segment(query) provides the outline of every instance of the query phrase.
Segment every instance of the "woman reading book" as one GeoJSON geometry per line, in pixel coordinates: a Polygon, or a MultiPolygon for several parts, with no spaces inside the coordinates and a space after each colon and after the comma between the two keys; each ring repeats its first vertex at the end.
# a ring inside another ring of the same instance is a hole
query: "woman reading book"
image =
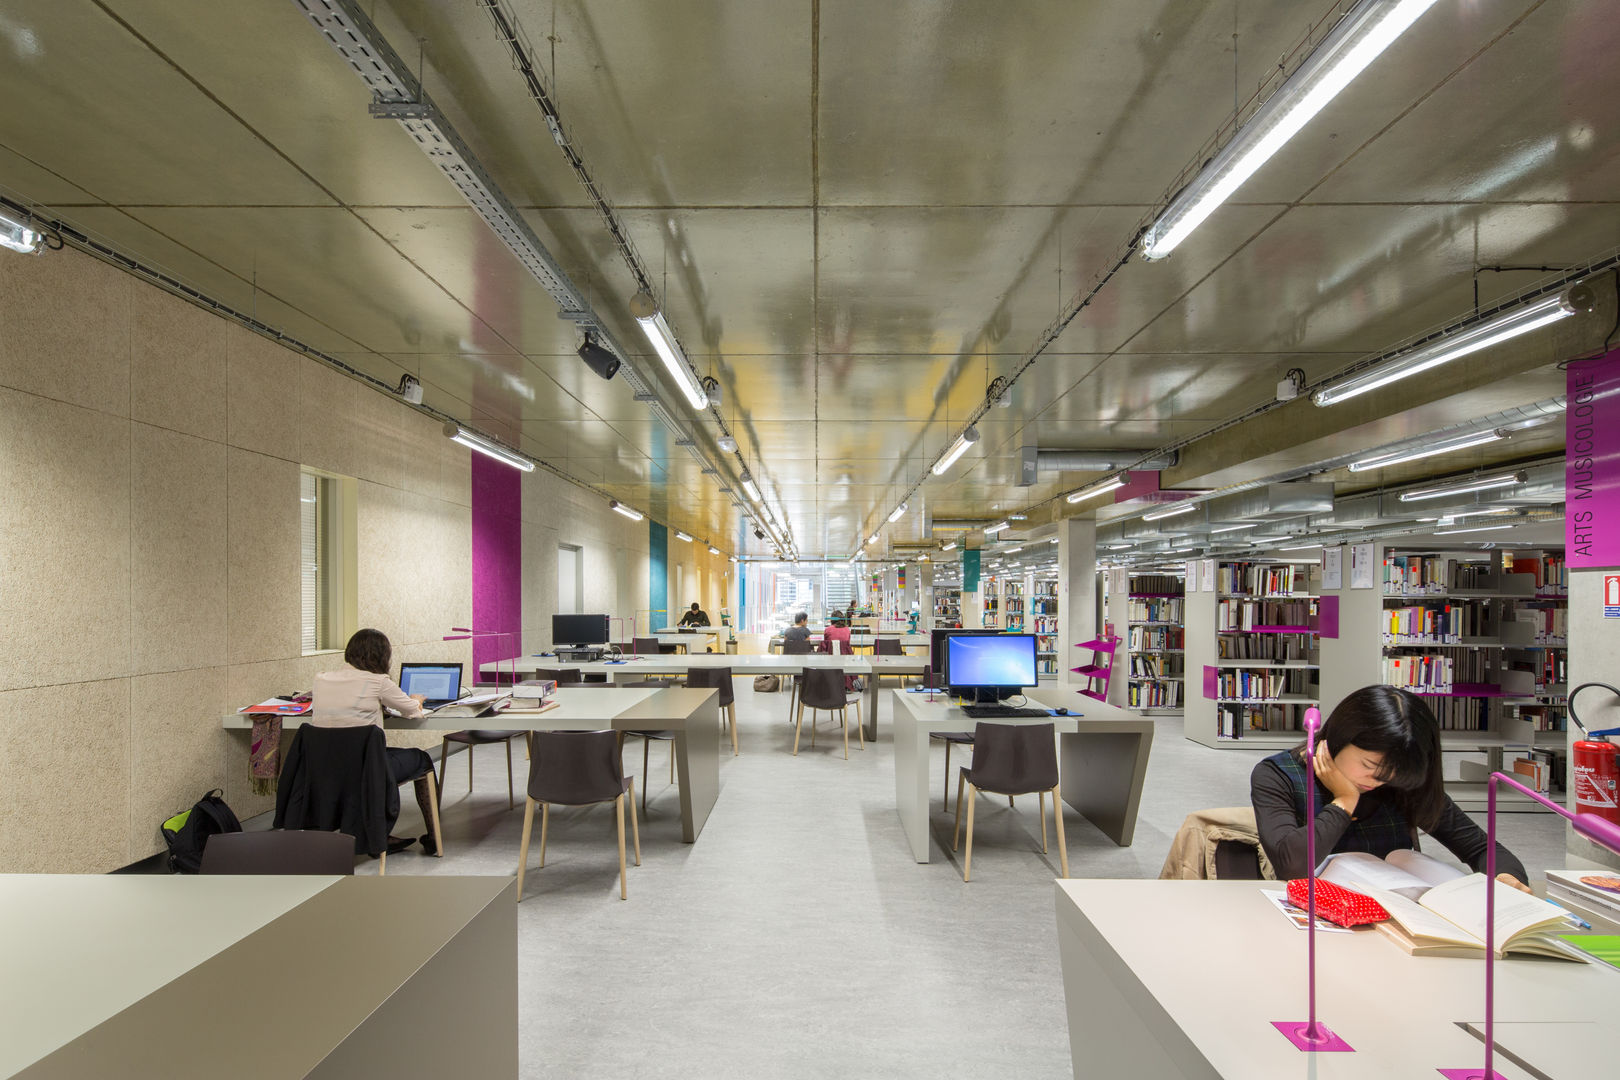
{"type": "MultiPolygon", "coordinates": [[[[1360,851],[1383,857],[1396,850],[1418,848],[1417,831],[1426,832],[1477,873],[1486,868],[1487,836],[1444,794],[1438,725],[1429,707],[1419,697],[1387,685],[1374,685],[1352,692],[1333,710],[1317,736],[1315,766],[1317,785],[1316,849],[1319,859],[1337,852],[1360,851]]],[[[1306,876],[1306,785],[1309,775],[1303,745],[1262,760],[1251,773],[1251,796],[1261,843],[1281,880],[1306,876]]],[[[1521,862],[1498,843],[1497,854],[1498,880],[1527,892],[1527,874],[1521,862]]]]}

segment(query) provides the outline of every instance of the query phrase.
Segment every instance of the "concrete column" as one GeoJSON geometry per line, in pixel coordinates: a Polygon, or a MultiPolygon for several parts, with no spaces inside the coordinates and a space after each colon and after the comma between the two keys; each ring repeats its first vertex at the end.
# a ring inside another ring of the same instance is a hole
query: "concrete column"
{"type": "MultiPolygon", "coordinates": [[[[1058,523],[1058,594],[1060,634],[1057,643],[1060,682],[1085,681],[1069,670],[1090,660],[1090,654],[1073,646],[1092,639],[1097,633],[1096,608],[1098,587],[1096,558],[1095,521],[1071,517],[1058,523]]],[[[1121,678],[1122,669],[1116,667],[1114,678],[1121,678]]],[[[1123,656],[1116,653],[1117,666],[1123,656]]]]}
{"type": "MultiPolygon", "coordinates": [[[[1616,673],[1614,658],[1620,651],[1620,619],[1604,618],[1604,575],[1615,570],[1594,569],[1569,571],[1569,618],[1568,685],[1571,689],[1585,682],[1598,681],[1620,686],[1620,676],[1616,673]]],[[[1620,726],[1620,703],[1600,688],[1582,692],[1575,702],[1583,722],[1590,730],[1620,726]]],[[[1576,860],[1620,868],[1620,858],[1577,835],[1566,825],[1566,847],[1572,868],[1582,864],[1576,860]]],[[[1575,809],[1573,765],[1568,768],[1567,807],[1575,809]]],[[[1579,728],[1569,723],[1569,740],[1571,744],[1580,738],[1579,728]]]]}

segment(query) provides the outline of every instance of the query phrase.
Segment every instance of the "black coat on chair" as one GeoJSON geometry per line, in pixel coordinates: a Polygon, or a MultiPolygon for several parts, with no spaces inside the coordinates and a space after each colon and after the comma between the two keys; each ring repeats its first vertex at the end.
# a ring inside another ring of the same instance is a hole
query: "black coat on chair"
{"type": "Polygon", "coordinates": [[[297,730],[283,766],[278,785],[274,827],[296,830],[309,829],[343,832],[355,837],[355,852],[377,856],[386,850],[389,834],[401,811],[398,787],[391,779],[387,762],[385,734],[376,724],[354,727],[319,727],[305,723],[297,730]]]}

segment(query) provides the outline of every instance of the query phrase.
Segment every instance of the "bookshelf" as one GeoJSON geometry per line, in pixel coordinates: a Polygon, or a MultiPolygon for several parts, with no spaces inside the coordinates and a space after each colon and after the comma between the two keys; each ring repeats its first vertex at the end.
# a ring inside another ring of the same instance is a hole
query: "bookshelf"
{"type": "Polygon", "coordinates": [[[1183,579],[1174,574],[1133,575],[1128,579],[1126,620],[1129,669],[1126,706],[1145,715],[1181,715],[1184,697],[1184,607],[1185,603],[1183,579]]]}
{"type": "Polygon", "coordinates": [[[1315,562],[1252,560],[1216,563],[1212,591],[1188,591],[1186,604],[1185,671],[1200,684],[1189,689],[1185,709],[1185,734],[1190,739],[1216,748],[1284,749],[1302,740],[1304,709],[1320,703],[1320,572],[1315,562]]]}
{"type": "Polygon", "coordinates": [[[1025,582],[1019,578],[1007,577],[1000,580],[1000,603],[1003,630],[1010,633],[1023,633],[1025,628],[1025,582]]]}
{"type": "Polygon", "coordinates": [[[992,629],[1001,628],[1000,586],[1002,581],[997,577],[985,577],[981,582],[983,601],[982,627],[992,629]]]}
{"type": "Polygon", "coordinates": [[[1042,680],[1055,680],[1059,673],[1058,665],[1060,637],[1060,623],[1058,617],[1058,583],[1055,577],[1035,580],[1029,601],[1031,622],[1030,627],[1036,638],[1037,679],[1042,680]]]}
{"type": "Polygon", "coordinates": [[[958,626],[961,621],[961,590],[957,588],[935,587],[933,591],[932,607],[933,611],[933,625],[938,628],[948,628],[958,626]]]}
{"type": "MultiPolygon", "coordinates": [[[[1515,770],[1514,759],[1522,759],[1535,782],[1553,794],[1564,787],[1566,769],[1568,624],[1567,576],[1561,550],[1463,550],[1390,544],[1376,546],[1373,564],[1377,572],[1374,590],[1341,590],[1344,638],[1325,647],[1324,709],[1360,686],[1376,682],[1399,686],[1424,698],[1440,725],[1448,794],[1466,811],[1484,808],[1486,776],[1495,769],[1515,770]]],[[[1536,805],[1516,797],[1503,801],[1506,809],[1536,811],[1536,805]]]]}

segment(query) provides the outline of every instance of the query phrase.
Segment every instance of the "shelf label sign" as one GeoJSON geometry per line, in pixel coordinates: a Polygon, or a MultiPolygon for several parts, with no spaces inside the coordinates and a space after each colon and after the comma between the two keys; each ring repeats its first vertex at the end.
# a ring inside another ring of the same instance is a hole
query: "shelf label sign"
{"type": "MultiPolygon", "coordinates": [[[[1569,570],[1620,567],[1620,349],[1600,357],[1568,364],[1566,371],[1566,559],[1569,570]]],[[[1605,609],[1615,604],[1606,584],[1605,609]]]]}
{"type": "Polygon", "coordinates": [[[1603,609],[1604,618],[1620,618],[1620,574],[1609,574],[1604,576],[1603,609]]]}

